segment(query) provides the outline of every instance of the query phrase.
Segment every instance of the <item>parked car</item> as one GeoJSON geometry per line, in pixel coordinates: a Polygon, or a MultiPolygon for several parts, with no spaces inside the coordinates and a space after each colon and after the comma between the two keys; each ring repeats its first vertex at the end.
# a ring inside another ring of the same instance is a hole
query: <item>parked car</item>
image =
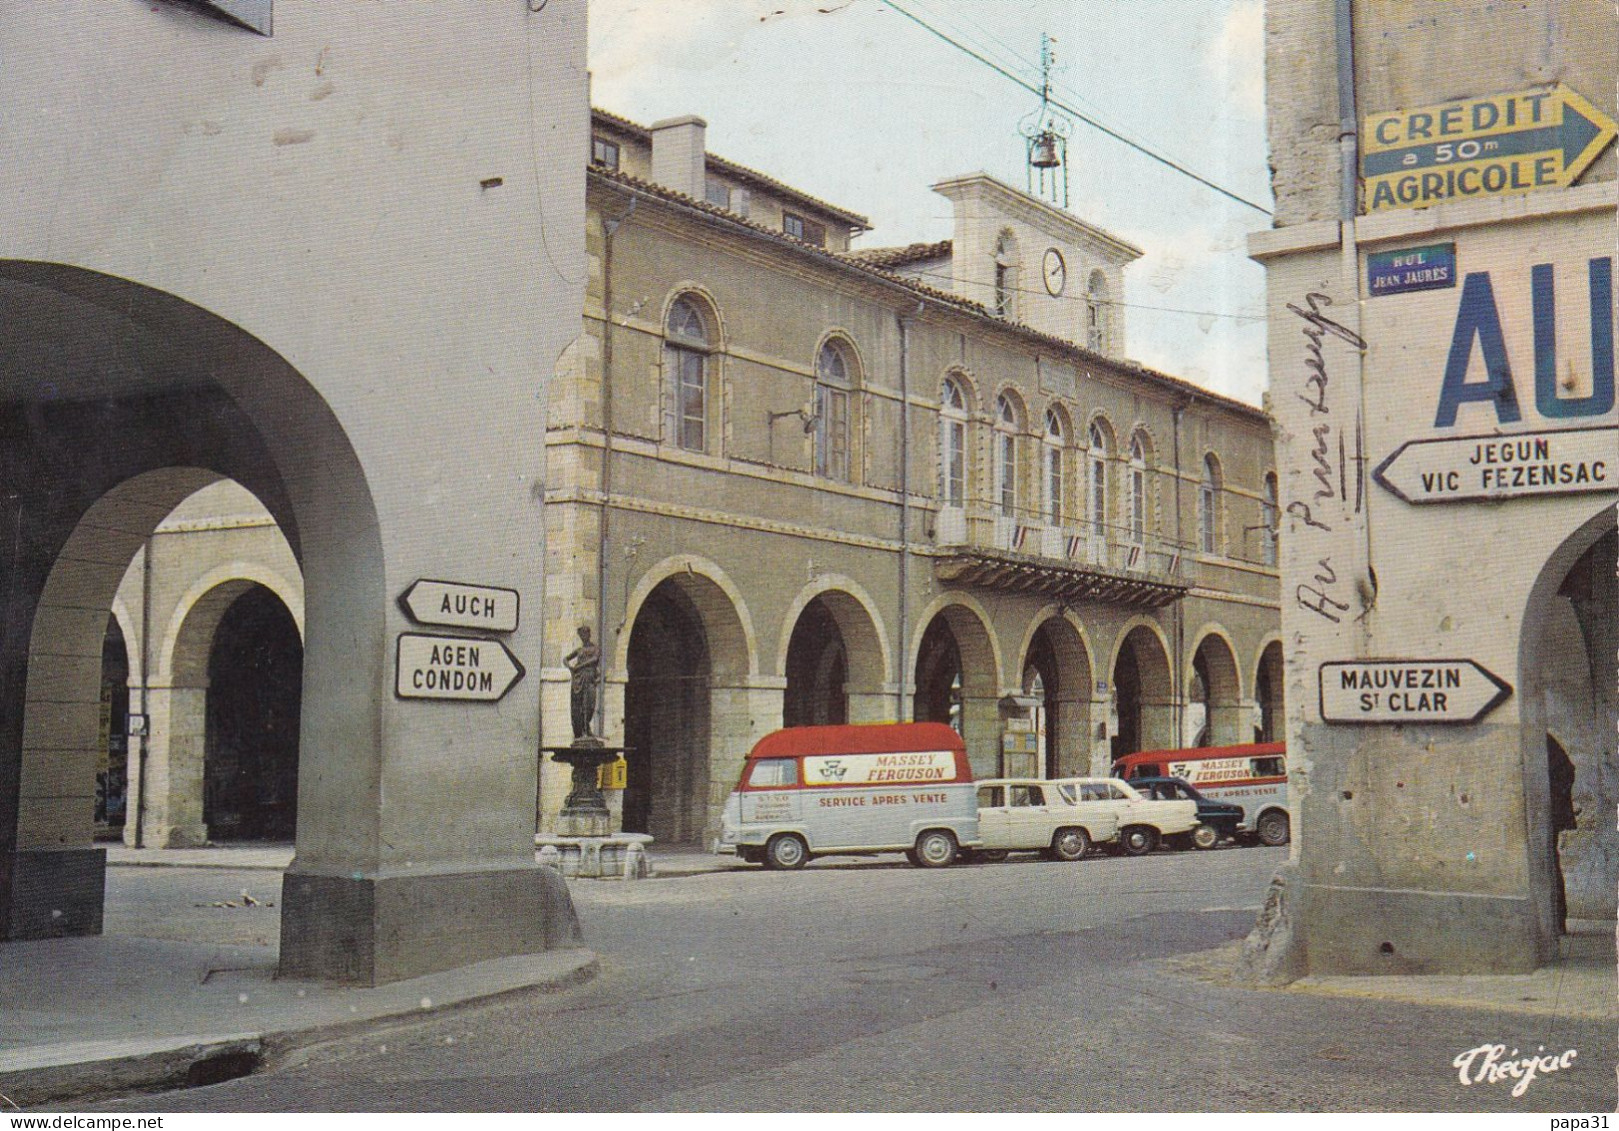
{"type": "Polygon", "coordinates": [[[1243,806],[1211,799],[1183,779],[1170,777],[1137,778],[1128,783],[1146,798],[1157,800],[1192,800],[1196,805],[1198,823],[1189,834],[1184,834],[1189,840],[1190,845],[1199,849],[1212,849],[1222,841],[1236,837],[1244,815],[1243,806]]]}
{"type": "Polygon", "coordinates": [[[1253,836],[1266,845],[1285,845],[1290,839],[1290,814],[1291,800],[1285,743],[1269,743],[1135,752],[1119,758],[1112,767],[1114,776],[1133,782],[1140,778],[1177,777],[1186,780],[1210,799],[1243,805],[1244,817],[1239,832],[1253,836]]]}
{"type": "Polygon", "coordinates": [[[972,852],[972,859],[998,859],[1010,851],[1039,851],[1055,860],[1075,861],[1088,854],[1093,843],[1111,841],[1117,837],[1118,825],[1113,813],[1097,808],[1081,812],[1053,782],[1039,779],[1009,779],[988,779],[978,782],[978,832],[981,846],[972,852]]]}
{"type": "Polygon", "coordinates": [[[1110,814],[1118,824],[1117,844],[1126,855],[1149,855],[1162,841],[1191,833],[1198,823],[1196,804],[1189,800],[1164,801],[1147,799],[1125,782],[1109,778],[1073,778],[1053,781],[1059,792],[1083,814],[1110,814]]]}

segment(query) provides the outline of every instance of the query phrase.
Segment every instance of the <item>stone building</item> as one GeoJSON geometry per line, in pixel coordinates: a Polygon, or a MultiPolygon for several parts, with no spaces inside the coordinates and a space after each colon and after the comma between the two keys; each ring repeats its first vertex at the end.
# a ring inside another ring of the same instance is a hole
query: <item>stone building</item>
{"type": "MultiPolygon", "coordinates": [[[[751,743],[782,724],[934,719],[960,727],[977,773],[1105,773],[1115,752],[1199,741],[1236,742],[1277,733],[1281,692],[1275,553],[1276,488],[1269,421],[1262,412],[1126,360],[1122,270],[1141,253],[1124,240],[981,173],[934,186],[956,209],[952,239],[909,247],[850,250],[866,219],[706,152],[704,121],[690,116],[643,126],[597,111],[587,192],[585,333],[552,390],[547,435],[547,639],[561,643],[589,625],[604,647],[603,734],[629,749],[620,820],[665,842],[706,842],[751,743]]],[[[546,738],[567,741],[567,677],[556,642],[542,675],[546,738]]],[[[543,819],[551,820],[568,787],[562,769],[549,767],[542,784],[543,819]]]]}
{"type": "Polygon", "coordinates": [[[1619,50],[1612,5],[1594,0],[1369,3],[1364,0],[1268,0],[1267,75],[1276,226],[1251,238],[1250,252],[1268,268],[1271,380],[1284,513],[1282,607],[1296,838],[1283,902],[1292,945],[1271,956],[1281,972],[1525,971],[1556,955],[1563,916],[1612,922],[1619,866],[1611,825],[1619,790],[1615,754],[1615,494],[1619,464],[1614,393],[1615,95],[1619,50]]]}
{"type": "MultiPolygon", "coordinates": [[[[8,8],[0,36],[0,440],[0,941],[100,932],[106,853],[95,841],[96,774],[109,755],[114,704],[102,676],[122,653],[145,732],[131,737],[137,825],[147,816],[153,844],[241,829],[242,801],[231,798],[249,736],[208,733],[208,636],[275,642],[281,682],[302,682],[297,704],[261,721],[297,733],[296,853],[279,897],[283,974],[376,983],[575,940],[578,926],[560,877],[536,864],[532,845],[539,701],[531,678],[498,701],[442,702],[398,693],[401,649],[415,628],[397,599],[420,578],[447,578],[541,596],[544,380],[578,333],[584,274],[582,157],[589,139],[583,0],[531,5],[462,0],[388,6],[342,0],[153,0],[135,5],[66,0],[8,8]],[[251,495],[280,531],[276,544],[230,494],[194,497],[226,479],[251,495]],[[144,547],[135,607],[118,596],[144,547]],[[216,825],[208,828],[210,778],[226,786],[216,825]],[[209,741],[230,762],[230,773],[209,768],[209,741]]],[[[500,631],[463,631],[536,671],[543,662],[538,615],[500,631]]],[[[252,819],[285,830],[289,773],[264,779],[252,819]]]]}
{"type": "MultiPolygon", "coordinates": [[[[543,710],[545,744],[569,742],[568,674],[560,661],[583,624],[605,645],[600,731],[630,749],[623,792],[608,792],[622,825],[678,844],[703,842],[752,742],[782,724],[936,718],[961,727],[979,774],[1105,772],[1116,750],[1279,736],[1281,688],[1275,565],[1276,483],[1264,414],[1126,360],[1122,270],[1139,251],[1074,216],[980,174],[937,186],[959,211],[953,239],[910,247],[850,251],[868,221],[706,151],[704,122],[691,116],[644,127],[599,110],[594,115],[585,230],[589,269],[583,332],[548,391],[543,710]]],[[[206,734],[216,681],[252,641],[209,636],[223,615],[221,577],[303,622],[296,581],[274,529],[246,497],[197,498],[159,528],[149,611],[153,634],[151,712],[145,806],[132,783],[124,838],[174,846],[246,830],[218,824],[221,734],[206,734]]],[[[118,621],[138,696],[144,559],[135,561],[120,590],[118,621]]],[[[240,794],[272,789],[289,754],[266,740],[239,762],[240,794]]],[[[569,786],[565,768],[545,765],[540,821],[550,828],[569,786]]]]}

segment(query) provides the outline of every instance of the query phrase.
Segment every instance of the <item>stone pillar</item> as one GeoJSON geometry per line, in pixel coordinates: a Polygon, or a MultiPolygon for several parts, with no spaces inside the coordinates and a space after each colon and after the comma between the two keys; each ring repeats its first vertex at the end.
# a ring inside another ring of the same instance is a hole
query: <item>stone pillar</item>
{"type": "Polygon", "coordinates": [[[1239,700],[1222,704],[1211,704],[1209,710],[1209,745],[1220,746],[1252,742],[1257,716],[1257,705],[1250,700],[1239,700]]]}
{"type": "MultiPolygon", "coordinates": [[[[565,667],[545,667],[540,673],[540,696],[541,740],[538,746],[559,746],[568,744],[572,738],[570,701],[571,677],[565,667]]],[[[537,749],[535,753],[539,778],[537,790],[537,832],[557,834],[559,812],[571,788],[571,771],[568,766],[556,762],[548,755],[541,755],[537,749]]],[[[558,639],[554,632],[550,638],[558,639]]]]}
{"type": "Polygon", "coordinates": [[[94,781],[99,754],[99,640],[107,619],[104,611],[42,606],[36,614],[36,635],[43,620],[48,639],[68,641],[59,654],[31,653],[27,705],[23,712],[15,852],[0,852],[0,938],[21,939],[101,933],[105,852],[93,846],[94,781]],[[52,621],[74,621],[82,630],[50,634],[52,621]]]}
{"type": "Polygon", "coordinates": [[[1151,699],[1143,697],[1141,701],[1141,737],[1142,749],[1150,750],[1178,747],[1175,730],[1180,704],[1175,698],[1151,699]]]}
{"type": "Polygon", "coordinates": [[[962,706],[963,739],[975,777],[992,777],[999,776],[1002,722],[998,696],[964,696],[962,706]]]}
{"type": "Polygon", "coordinates": [[[848,721],[852,724],[872,724],[902,721],[896,716],[898,689],[896,684],[886,684],[880,691],[852,692],[848,693],[848,721]]]}
{"type": "MultiPolygon", "coordinates": [[[[149,737],[146,741],[144,809],[139,809],[143,848],[176,848],[200,846],[208,843],[208,831],[203,818],[207,685],[190,687],[148,686],[147,695],[149,737]]],[[[133,836],[132,824],[126,823],[126,836],[133,836]]],[[[132,796],[133,805],[141,805],[141,798],[132,796]]]]}
{"type": "Polygon", "coordinates": [[[1109,776],[1111,772],[1112,754],[1107,724],[1110,717],[1112,699],[1105,694],[1088,700],[1090,708],[1088,734],[1085,748],[1088,764],[1083,772],[1091,776],[1109,776]]]}
{"type": "Polygon", "coordinates": [[[706,802],[701,818],[704,847],[711,845],[718,838],[721,813],[731,791],[735,788],[748,752],[759,739],[782,726],[785,678],[759,676],[739,686],[711,686],[710,740],[706,802]]]}
{"type": "Polygon", "coordinates": [[[1052,762],[1047,767],[1048,777],[1084,776],[1091,772],[1091,738],[1094,728],[1088,691],[1076,689],[1072,694],[1065,692],[1057,698],[1058,720],[1055,740],[1052,745],[1052,762]]]}

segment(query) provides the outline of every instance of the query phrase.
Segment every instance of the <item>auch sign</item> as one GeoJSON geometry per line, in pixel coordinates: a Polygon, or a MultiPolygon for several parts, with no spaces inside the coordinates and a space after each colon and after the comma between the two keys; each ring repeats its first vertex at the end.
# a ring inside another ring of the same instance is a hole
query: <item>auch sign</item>
{"type": "Polygon", "coordinates": [[[496,702],[525,675],[523,666],[501,641],[402,632],[397,640],[396,667],[396,695],[401,698],[496,702]]]}
{"type": "Polygon", "coordinates": [[[1473,723],[1511,695],[1510,686],[1474,661],[1466,659],[1423,660],[1365,660],[1322,663],[1319,672],[1321,718],[1327,722],[1354,723],[1473,723]]]}
{"type": "Polygon", "coordinates": [[[1524,433],[1417,440],[1404,443],[1372,472],[1377,483],[1406,502],[1416,504],[1479,501],[1619,490],[1619,430],[1611,426],[1524,433]]]}
{"type": "Polygon", "coordinates": [[[516,590],[431,579],[418,579],[402,594],[399,601],[406,614],[418,624],[463,628],[480,628],[488,631],[507,633],[515,631],[519,621],[519,594],[516,590]]]}
{"type": "Polygon", "coordinates": [[[1506,195],[1571,186],[1615,137],[1616,123],[1574,90],[1560,84],[1546,88],[1369,115],[1362,124],[1362,172],[1367,212],[1429,206],[1449,200],[1506,195]]]}

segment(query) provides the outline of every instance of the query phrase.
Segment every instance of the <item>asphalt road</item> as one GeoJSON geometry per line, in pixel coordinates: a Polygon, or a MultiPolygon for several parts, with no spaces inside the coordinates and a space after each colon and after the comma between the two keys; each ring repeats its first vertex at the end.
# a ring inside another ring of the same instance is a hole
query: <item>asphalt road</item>
{"type": "MultiPolygon", "coordinates": [[[[624,884],[576,880],[572,887],[590,945],[602,955],[601,976],[563,994],[530,994],[308,1049],[251,1078],[102,1105],[123,1110],[592,1111],[781,1110],[1612,1111],[1612,1025],[1240,988],[1207,979],[1208,961],[1188,957],[1244,936],[1284,849],[1231,849],[1061,864],[1017,856],[1007,863],[925,871],[898,862],[816,863],[798,874],[746,870],[624,884]],[[1460,1086],[1451,1058],[1485,1041],[1582,1051],[1576,1068],[1537,1080],[1520,1099],[1505,1084],[1460,1086]]],[[[170,887],[167,898],[193,898],[196,882],[231,894],[254,883],[252,875],[186,872],[165,879],[134,877],[109,902],[132,922],[160,920],[159,898],[134,891],[142,881],[170,887]]]]}

